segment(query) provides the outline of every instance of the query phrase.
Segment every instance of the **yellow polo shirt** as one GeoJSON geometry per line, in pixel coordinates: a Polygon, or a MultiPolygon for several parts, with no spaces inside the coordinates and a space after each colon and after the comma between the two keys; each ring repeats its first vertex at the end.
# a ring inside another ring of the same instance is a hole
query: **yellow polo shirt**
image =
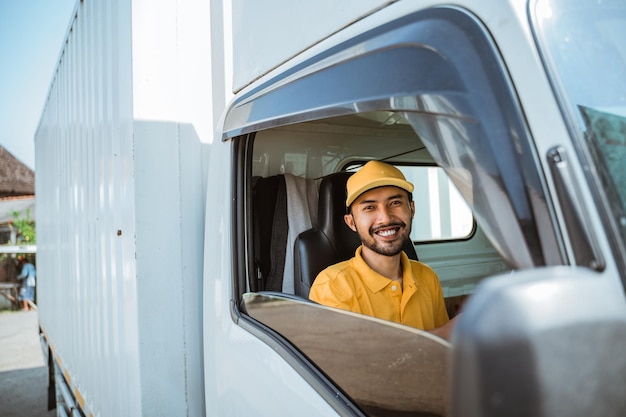
{"type": "Polygon", "coordinates": [[[436,274],[431,268],[421,262],[409,260],[406,254],[402,251],[403,288],[395,282],[377,273],[366,264],[361,255],[362,247],[358,247],[352,259],[331,266],[319,273],[311,288],[309,298],[314,301],[324,305],[372,316],[429,331],[444,324],[449,320],[440,283],[436,274]]]}

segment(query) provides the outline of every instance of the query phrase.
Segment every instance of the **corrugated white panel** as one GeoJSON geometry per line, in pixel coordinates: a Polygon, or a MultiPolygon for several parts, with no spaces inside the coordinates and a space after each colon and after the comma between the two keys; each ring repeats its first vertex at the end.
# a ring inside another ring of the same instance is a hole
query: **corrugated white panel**
{"type": "Polygon", "coordinates": [[[115,0],[104,2],[86,1],[78,3],[76,16],[68,35],[36,136],[36,192],[39,209],[37,216],[38,236],[38,296],[41,322],[75,389],[84,399],[85,408],[96,416],[141,415],[137,320],[137,304],[135,252],[135,221],[133,167],[130,24],[130,0],[115,0]]]}
{"type": "Polygon", "coordinates": [[[213,88],[224,90],[224,61],[212,57],[212,41],[223,42],[223,37],[210,38],[211,6],[205,1],[193,0],[159,3],[141,0],[118,0],[110,2],[83,1],[77,5],[77,16],[71,26],[36,137],[36,170],[37,174],[39,302],[41,322],[88,411],[101,416],[130,415],[204,415],[204,394],[202,352],[202,267],[208,143],[212,142],[215,120],[210,116],[221,113],[225,105],[226,94],[213,95],[213,88]],[[211,76],[214,62],[221,77],[211,76]]]}
{"type": "Polygon", "coordinates": [[[142,404],[144,416],[177,415],[197,416],[204,415],[204,389],[202,347],[202,282],[206,173],[207,146],[212,142],[216,120],[211,117],[225,108],[224,95],[214,95],[214,89],[222,90],[224,82],[216,73],[224,74],[224,61],[213,59],[213,44],[217,43],[222,51],[223,36],[212,38],[211,29],[214,2],[191,0],[155,3],[149,0],[133,0],[132,9],[134,154],[137,263],[138,311],[138,326],[140,343],[142,404]]]}

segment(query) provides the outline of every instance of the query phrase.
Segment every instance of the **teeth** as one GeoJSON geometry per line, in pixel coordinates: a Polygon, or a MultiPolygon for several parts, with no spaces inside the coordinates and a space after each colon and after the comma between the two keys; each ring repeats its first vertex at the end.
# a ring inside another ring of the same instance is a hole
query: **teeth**
{"type": "Polygon", "coordinates": [[[395,229],[391,229],[391,230],[380,231],[379,234],[380,235],[384,237],[389,236],[396,234],[396,230],[395,229]]]}

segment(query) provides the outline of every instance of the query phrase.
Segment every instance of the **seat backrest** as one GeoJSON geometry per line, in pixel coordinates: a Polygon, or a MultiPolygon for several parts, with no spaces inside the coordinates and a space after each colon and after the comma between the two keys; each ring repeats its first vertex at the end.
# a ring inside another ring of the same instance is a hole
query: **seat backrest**
{"type": "MultiPolygon", "coordinates": [[[[357,234],[346,225],[344,220],[346,195],[346,182],[353,172],[339,172],[328,175],[322,179],[319,189],[318,212],[318,226],[301,233],[295,241],[294,256],[295,291],[297,295],[308,297],[311,285],[319,273],[328,266],[352,258],[361,242],[357,234]]],[[[409,258],[417,260],[417,255],[413,244],[409,238],[403,248],[409,258]]]]}
{"type": "Polygon", "coordinates": [[[295,293],[293,257],[294,242],[301,232],[317,225],[317,187],[314,180],[299,177],[289,174],[281,174],[265,178],[258,177],[253,179],[252,211],[254,232],[254,257],[256,280],[250,283],[250,290],[255,291],[269,291],[295,293]]]}

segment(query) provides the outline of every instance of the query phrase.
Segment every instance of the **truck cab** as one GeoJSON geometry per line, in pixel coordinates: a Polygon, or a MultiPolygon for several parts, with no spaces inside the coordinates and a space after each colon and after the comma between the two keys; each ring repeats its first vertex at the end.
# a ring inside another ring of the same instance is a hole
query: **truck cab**
{"type": "MultiPolygon", "coordinates": [[[[625,227],[624,135],[616,132],[623,123],[626,94],[618,75],[624,66],[623,21],[626,11],[616,3],[593,6],[580,2],[540,1],[418,6],[410,2],[395,2],[337,31],[239,91],[224,116],[220,145],[213,149],[209,175],[205,283],[205,308],[205,324],[224,312],[226,298],[233,323],[280,355],[339,415],[603,415],[618,415],[626,406],[611,387],[624,385],[626,362],[618,351],[624,340],[625,227]],[[416,215],[411,238],[417,259],[431,266],[440,278],[450,317],[462,312],[451,344],[411,328],[314,304],[306,298],[316,271],[351,256],[356,246],[343,223],[344,178],[370,160],[381,160],[399,167],[415,185],[416,215]],[[592,344],[572,338],[572,327],[594,339],[592,344]],[[584,369],[571,369],[569,361],[590,359],[584,369]],[[594,379],[598,384],[585,388],[576,378],[594,379]],[[216,188],[226,174],[232,187],[216,188]],[[564,403],[574,388],[581,396],[564,403]],[[588,357],[592,356],[612,356],[607,363],[588,357]]],[[[253,369],[255,357],[238,366],[229,360],[209,363],[204,375],[223,375],[222,369],[253,369]]],[[[205,347],[226,344],[227,332],[205,331],[205,347]]],[[[236,372],[214,384],[234,389],[247,377],[236,372]]]]}

